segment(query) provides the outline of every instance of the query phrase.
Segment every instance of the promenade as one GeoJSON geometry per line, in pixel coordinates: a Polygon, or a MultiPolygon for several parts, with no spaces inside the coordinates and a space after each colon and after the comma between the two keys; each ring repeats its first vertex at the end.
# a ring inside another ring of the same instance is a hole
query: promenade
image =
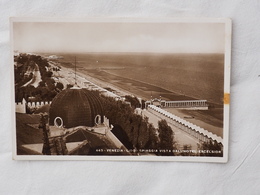
{"type": "MultiPolygon", "coordinates": [[[[174,140],[176,143],[177,150],[178,149],[182,149],[183,145],[189,145],[193,148],[190,149],[197,149],[197,144],[199,144],[199,140],[198,140],[186,133],[181,130],[175,126],[168,123],[168,124],[172,129],[174,133],[174,140]]],[[[143,110],[142,111],[142,115],[148,117],[148,121],[152,124],[153,124],[155,128],[158,128],[158,121],[159,121],[163,118],[161,118],[157,116],[145,109],[143,110]]]]}

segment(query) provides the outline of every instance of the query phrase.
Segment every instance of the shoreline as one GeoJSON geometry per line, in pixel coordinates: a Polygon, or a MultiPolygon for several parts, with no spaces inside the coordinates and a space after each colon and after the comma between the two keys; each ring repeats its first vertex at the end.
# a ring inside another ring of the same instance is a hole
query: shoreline
{"type": "MultiPolygon", "coordinates": [[[[116,74],[111,73],[105,70],[98,70],[98,68],[93,68],[87,69],[81,66],[76,69],[78,69],[77,74],[86,79],[92,81],[96,84],[99,85],[104,88],[108,86],[108,85],[112,87],[111,88],[120,90],[125,92],[130,95],[132,94],[147,100],[151,99],[151,95],[154,98],[158,98],[161,96],[163,99],[171,101],[176,100],[174,101],[185,100],[199,100],[198,98],[189,96],[175,92],[165,88],[149,83],[130,78],[125,78],[116,74]],[[128,84],[129,86],[123,84],[123,82],[128,84]],[[103,78],[105,78],[109,81],[104,81],[106,80],[103,78]]],[[[74,74],[74,67],[69,67],[72,65],[59,65],[65,68],[74,74]]],[[[208,103],[217,107],[223,107],[221,106],[223,105],[212,102],[208,102],[208,103]]]]}
{"type": "Polygon", "coordinates": [[[222,57],[218,55],[191,54],[173,54],[169,55],[165,54],[158,55],[149,54],[147,57],[142,54],[127,55],[123,53],[117,54],[90,53],[64,54],[59,53],[64,57],[61,59],[56,60],[66,67],[75,69],[75,57],[77,57],[77,69],[90,76],[102,80],[112,78],[112,81],[107,81],[120,88],[126,90],[139,96],[142,96],[146,99],[150,99],[151,95],[159,99],[160,91],[167,91],[163,98],[167,100],[182,100],[205,99],[215,107],[223,107],[223,90],[220,85],[223,77],[222,61],[222,57]],[[161,89],[157,89],[154,92],[143,95],[143,91],[135,92],[136,87],[147,85],[148,84],[153,88],[151,91],[156,87],[161,89]],[[120,82],[125,85],[122,86],[120,82]]]}
{"type": "MultiPolygon", "coordinates": [[[[108,78],[107,74],[111,74],[104,71],[98,71],[102,73],[94,78],[93,74],[97,72],[97,71],[88,74],[82,69],[76,73],[77,79],[82,80],[87,80],[103,88],[110,88],[116,91],[120,96],[127,95],[134,95],[137,97],[148,100],[149,94],[149,90],[144,90],[145,87],[141,88],[134,86],[135,89],[130,91],[126,88],[130,87],[126,85],[121,82],[115,82],[116,79],[112,80],[108,78]],[[107,77],[101,77],[105,75],[107,77]],[[107,79],[107,81],[104,80],[107,79]]],[[[167,108],[164,110],[171,110],[173,114],[175,114],[182,118],[188,115],[194,115],[197,119],[191,119],[190,123],[191,122],[202,127],[219,136],[223,137],[223,121],[218,118],[214,110],[207,110],[202,113],[198,111],[189,111],[179,110],[171,108],[167,108]],[[212,112],[211,114],[208,112],[212,112]]],[[[66,67],[60,64],[62,68],[61,70],[65,75],[69,75],[70,80],[75,80],[74,73],[75,73],[73,67],[66,67]],[[70,77],[73,75],[73,78],[70,77]]],[[[180,96],[173,94],[169,91],[164,90],[169,93],[169,97],[180,97],[180,96]]],[[[133,81],[129,84],[135,84],[136,82],[139,84],[143,82],[133,81]]],[[[144,83],[144,85],[148,85],[148,88],[152,86],[158,89],[159,87],[150,85],[144,83]]],[[[220,109],[223,111],[223,108],[217,108],[215,110],[220,109]]],[[[122,76],[118,81],[124,79],[122,76]]],[[[188,96],[181,96],[182,98],[188,96]]],[[[168,99],[167,97],[162,99],[168,99]]],[[[128,81],[131,79],[126,79],[128,81]]],[[[157,90],[157,95],[159,94],[157,90]]],[[[118,75],[112,75],[117,76],[118,75]]],[[[83,86],[78,86],[81,87],[83,86]]]]}

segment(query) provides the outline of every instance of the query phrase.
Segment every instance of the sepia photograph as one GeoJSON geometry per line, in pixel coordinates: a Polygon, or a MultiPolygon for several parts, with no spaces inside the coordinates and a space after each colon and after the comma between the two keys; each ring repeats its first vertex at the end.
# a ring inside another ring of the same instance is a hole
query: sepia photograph
{"type": "Polygon", "coordinates": [[[13,112],[14,116],[13,141],[13,158],[17,160],[108,160],[163,161],[227,162],[228,157],[229,116],[231,35],[231,20],[223,18],[199,18],[175,19],[171,18],[155,19],[133,18],[92,18],[86,19],[54,18],[18,18],[10,18],[11,28],[11,38],[13,77],[13,112]]]}

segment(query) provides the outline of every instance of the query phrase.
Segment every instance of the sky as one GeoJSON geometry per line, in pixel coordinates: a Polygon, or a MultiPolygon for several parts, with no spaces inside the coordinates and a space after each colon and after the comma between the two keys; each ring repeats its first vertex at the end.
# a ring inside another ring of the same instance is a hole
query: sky
{"type": "Polygon", "coordinates": [[[107,22],[59,22],[13,22],[13,49],[22,52],[44,52],[49,53],[54,52],[58,53],[65,52],[77,53],[98,52],[134,52],[157,53],[224,53],[225,24],[221,23],[133,23],[129,22],[125,23],[107,22]]]}

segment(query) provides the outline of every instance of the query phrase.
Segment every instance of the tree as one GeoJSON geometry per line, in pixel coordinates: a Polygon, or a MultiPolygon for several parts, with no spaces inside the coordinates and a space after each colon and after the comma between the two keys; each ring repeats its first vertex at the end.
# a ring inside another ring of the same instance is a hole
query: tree
{"type": "Polygon", "coordinates": [[[47,88],[51,91],[55,89],[55,83],[54,79],[50,78],[46,80],[47,88]]]}
{"type": "Polygon", "coordinates": [[[49,101],[53,99],[56,95],[58,91],[59,92],[65,87],[61,83],[56,86],[55,81],[52,77],[53,73],[52,71],[47,71],[49,66],[47,59],[44,59],[40,56],[25,54],[21,54],[18,56],[14,58],[16,59],[14,59],[17,63],[15,69],[15,99],[17,102],[21,102],[24,97],[28,102],[28,98],[34,96],[36,101],[49,101]],[[37,64],[40,72],[42,81],[40,81],[38,86],[35,89],[33,86],[29,85],[25,86],[22,86],[33,78],[33,74],[32,71],[36,68],[36,64],[37,64]],[[30,74],[29,75],[26,73],[30,72],[30,74]]]}
{"type": "Polygon", "coordinates": [[[126,95],[125,98],[125,100],[131,103],[131,108],[132,106],[135,110],[135,108],[139,108],[141,106],[139,100],[138,101],[137,97],[129,96],[131,95],[126,95]]]}
{"type": "Polygon", "coordinates": [[[172,151],[175,147],[174,139],[174,134],[171,128],[167,123],[166,120],[162,120],[158,122],[159,139],[159,148],[163,150],[168,150],[172,151]]]}
{"type": "Polygon", "coordinates": [[[46,85],[44,81],[40,81],[38,85],[38,87],[45,87],[46,85]]]}
{"type": "Polygon", "coordinates": [[[122,128],[120,125],[117,124],[113,126],[112,133],[123,143],[126,148],[131,149],[133,148],[133,146],[131,142],[130,143],[129,138],[126,133],[122,128]]]}
{"type": "Polygon", "coordinates": [[[73,87],[73,85],[69,84],[67,84],[66,89],[69,89],[73,87]]]}
{"type": "Polygon", "coordinates": [[[121,101],[116,101],[115,99],[108,97],[102,96],[101,95],[104,109],[104,115],[109,118],[110,123],[115,127],[121,127],[119,128],[115,128],[116,134],[119,135],[120,133],[124,135],[124,138],[120,137],[123,143],[129,142],[132,144],[126,143],[135,149],[157,149],[158,139],[157,133],[155,128],[148,121],[147,117],[143,118],[141,115],[135,114],[134,109],[129,106],[121,101]]]}
{"type": "Polygon", "coordinates": [[[145,103],[146,101],[142,99],[141,102],[141,108],[144,109],[145,109],[145,103]]]}
{"type": "Polygon", "coordinates": [[[48,78],[52,77],[53,73],[54,72],[49,71],[47,72],[46,72],[44,76],[46,77],[50,77],[48,78]]]}
{"type": "Polygon", "coordinates": [[[148,141],[146,143],[145,148],[148,149],[158,149],[158,145],[159,141],[158,137],[156,133],[156,129],[155,128],[152,124],[148,123],[147,125],[148,131],[148,141]]]}
{"type": "Polygon", "coordinates": [[[63,90],[64,86],[62,83],[58,82],[56,85],[56,89],[57,88],[61,90],[63,90]]]}

